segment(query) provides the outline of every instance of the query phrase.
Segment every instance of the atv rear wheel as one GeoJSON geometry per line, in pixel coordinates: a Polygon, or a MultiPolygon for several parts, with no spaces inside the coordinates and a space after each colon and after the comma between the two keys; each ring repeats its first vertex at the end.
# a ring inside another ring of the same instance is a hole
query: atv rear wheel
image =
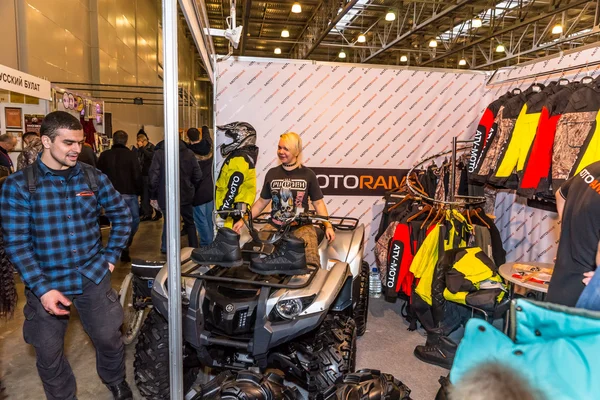
{"type": "Polygon", "coordinates": [[[343,375],[354,371],[356,358],[356,324],[352,318],[339,315],[329,315],[321,325],[315,335],[309,335],[297,349],[299,359],[307,360],[307,379],[309,395],[313,398],[322,393],[337,381],[343,375]]]}
{"type": "Polygon", "coordinates": [[[245,400],[249,399],[258,400],[301,400],[302,396],[296,387],[285,387],[283,377],[275,373],[270,373],[263,375],[247,371],[241,371],[237,373],[233,373],[230,371],[224,371],[214,379],[208,383],[202,386],[201,393],[202,400],[215,400],[220,399],[233,400],[245,400]]]}
{"type": "MultiPolygon", "coordinates": [[[[135,383],[144,398],[153,400],[168,399],[170,395],[169,350],[168,322],[155,310],[151,310],[148,315],[141,329],[136,347],[134,362],[135,383]]],[[[183,388],[185,394],[191,387],[199,372],[197,355],[194,350],[184,346],[183,353],[183,388]]]]}
{"type": "Polygon", "coordinates": [[[358,336],[362,336],[366,332],[368,315],[370,280],[370,271],[369,264],[363,261],[361,265],[360,273],[358,277],[360,288],[356,306],[353,311],[353,318],[356,324],[358,336]]]}
{"type": "Polygon", "coordinates": [[[377,399],[380,400],[410,400],[410,394],[411,390],[405,385],[390,374],[381,373],[377,370],[364,369],[354,373],[345,375],[341,382],[330,387],[323,395],[323,400],[344,400],[348,399],[365,400],[377,399]]]}

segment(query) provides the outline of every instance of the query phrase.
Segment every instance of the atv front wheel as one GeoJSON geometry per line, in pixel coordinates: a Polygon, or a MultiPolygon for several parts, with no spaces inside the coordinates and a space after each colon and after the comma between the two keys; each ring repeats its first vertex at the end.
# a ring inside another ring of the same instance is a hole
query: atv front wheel
{"type": "MultiPolygon", "coordinates": [[[[168,399],[170,395],[169,350],[168,322],[153,308],[149,313],[141,329],[136,347],[134,362],[135,383],[144,398],[154,400],[168,399]]],[[[191,387],[199,373],[199,363],[195,351],[186,346],[183,350],[183,388],[185,394],[191,387]]]]}
{"type": "Polygon", "coordinates": [[[330,387],[323,395],[323,400],[344,400],[348,399],[365,400],[373,399],[386,400],[410,400],[410,396],[411,390],[405,385],[390,374],[381,373],[377,370],[364,369],[355,373],[344,375],[342,381],[330,387]]]}
{"type": "Polygon", "coordinates": [[[355,368],[356,352],[356,324],[352,318],[338,315],[329,315],[324,321],[314,336],[310,335],[298,349],[298,355],[300,359],[308,360],[307,380],[309,395],[313,398],[322,393],[345,374],[353,372],[355,368]]]}
{"type": "Polygon", "coordinates": [[[356,306],[353,311],[353,318],[356,324],[358,336],[362,336],[366,332],[368,315],[370,280],[370,271],[369,264],[363,261],[361,265],[360,273],[358,277],[360,288],[356,306]]]}
{"type": "Polygon", "coordinates": [[[129,345],[135,340],[138,335],[144,319],[145,308],[137,309],[135,305],[136,301],[134,291],[133,274],[129,273],[125,278],[121,286],[119,295],[120,303],[124,312],[124,321],[121,330],[123,334],[123,341],[125,345],[129,345]]]}
{"type": "Polygon", "coordinates": [[[296,387],[285,387],[283,377],[275,373],[270,373],[263,375],[247,371],[242,371],[235,373],[228,371],[224,371],[214,379],[208,383],[202,386],[200,397],[204,400],[245,400],[249,399],[260,400],[302,400],[302,396],[296,387]]]}

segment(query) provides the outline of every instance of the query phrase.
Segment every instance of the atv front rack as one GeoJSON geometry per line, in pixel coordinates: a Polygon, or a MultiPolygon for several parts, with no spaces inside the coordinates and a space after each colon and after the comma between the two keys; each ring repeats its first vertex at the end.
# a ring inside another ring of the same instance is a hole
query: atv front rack
{"type": "MultiPolygon", "coordinates": [[[[222,276],[227,273],[232,269],[214,265],[210,270],[205,273],[196,273],[192,272],[204,265],[195,264],[189,272],[180,274],[183,277],[187,277],[209,281],[214,281],[218,282],[243,284],[260,287],[267,287],[279,289],[301,289],[309,286],[316,275],[318,267],[308,264],[309,273],[305,275],[284,276],[281,278],[274,278],[275,276],[279,277],[282,275],[263,275],[252,272],[248,269],[250,279],[237,278],[222,276]],[[290,283],[290,282],[303,276],[307,276],[307,278],[298,283],[290,283]],[[269,279],[278,279],[278,282],[269,282],[269,279]]],[[[234,268],[248,268],[250,263],[244,263],[243,266],[234,268]]],[[[182,261],[182,264],[186,263],[192,259],[190,258],[182,261]]]]}
{"type": "MultiPolygon", "coordinates": [[[[353,230],[357,227],[359,223],[359,219],[352,217],[345,217],[329,216],[328,220],[332,225],[335,229],[343,231],[353,230]]],[[[253,224],[266,224],[271,222],[271,216],[270,212],[263,212],[253,219],[253,224]]],[[[306,218],[306,219],[310,219],[311,212],[308,212],[306,218]]],[[[319,224],[319,221],[309,221],[313,224],[319,224]]]]}

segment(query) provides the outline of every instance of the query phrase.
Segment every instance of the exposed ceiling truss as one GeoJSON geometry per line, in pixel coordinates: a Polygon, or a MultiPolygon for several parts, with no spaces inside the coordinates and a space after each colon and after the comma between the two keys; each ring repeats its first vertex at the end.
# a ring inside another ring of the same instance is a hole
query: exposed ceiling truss
{"type": "MultiPolygon", "coordinates": [[[[474,69],[494,69],[523,62],[600,41],[600,0],[331,0],[301,0],[302,12],[296,15],[290,11],[294,0],[265,1],[255,0],[237,0],[237,23],[244,26],[242,42],[234,55],[307,59],[361,63],[457,68],[460,60],[464,60],[460,67],[474,69]],[[393,21],[386,21],[386,14],[391,11],[396,15],[393,21]],[[472,22],[478,16],[482,27],[473,27],[472,22]],[[552,32],[557,24],[562,25],[562,33],[552,32]],[[285,28],[290,34],[286,39],[280,35],[285,28]],[[341,60],[338,55],[343,48],[346,58],[341,60]],[[274,48],[281,48],[281,55],[274,55],[274,48]],[[360,34],[365,36],[365,42],[357,42],[360,34]],[[437,47],[430,47],[431,40],[436,40],[437,47]],[[504,51],[497,51],[500,44],[504,47],[504,51]]],[[[194,0],[206,8],[211,28],[224,29],[230,6],[230,0],[194,0]]],[[[217,54],[228,54],[227,39],[214,37],[213,41],[217,54]]]]}

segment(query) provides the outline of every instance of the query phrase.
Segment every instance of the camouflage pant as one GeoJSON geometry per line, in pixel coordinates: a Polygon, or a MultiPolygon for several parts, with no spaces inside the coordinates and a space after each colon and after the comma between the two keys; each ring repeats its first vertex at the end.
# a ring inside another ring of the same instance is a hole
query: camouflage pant
{"type": "Polygon", "coordinates": [[[302,239],[306,243],[305,251],[306,261],[308,265],[313,265],[320,269],[320,261],[318,253],[317,233],[313,225],[305,225],[293,230],[292,233],[295,237],[302,239]]]}

